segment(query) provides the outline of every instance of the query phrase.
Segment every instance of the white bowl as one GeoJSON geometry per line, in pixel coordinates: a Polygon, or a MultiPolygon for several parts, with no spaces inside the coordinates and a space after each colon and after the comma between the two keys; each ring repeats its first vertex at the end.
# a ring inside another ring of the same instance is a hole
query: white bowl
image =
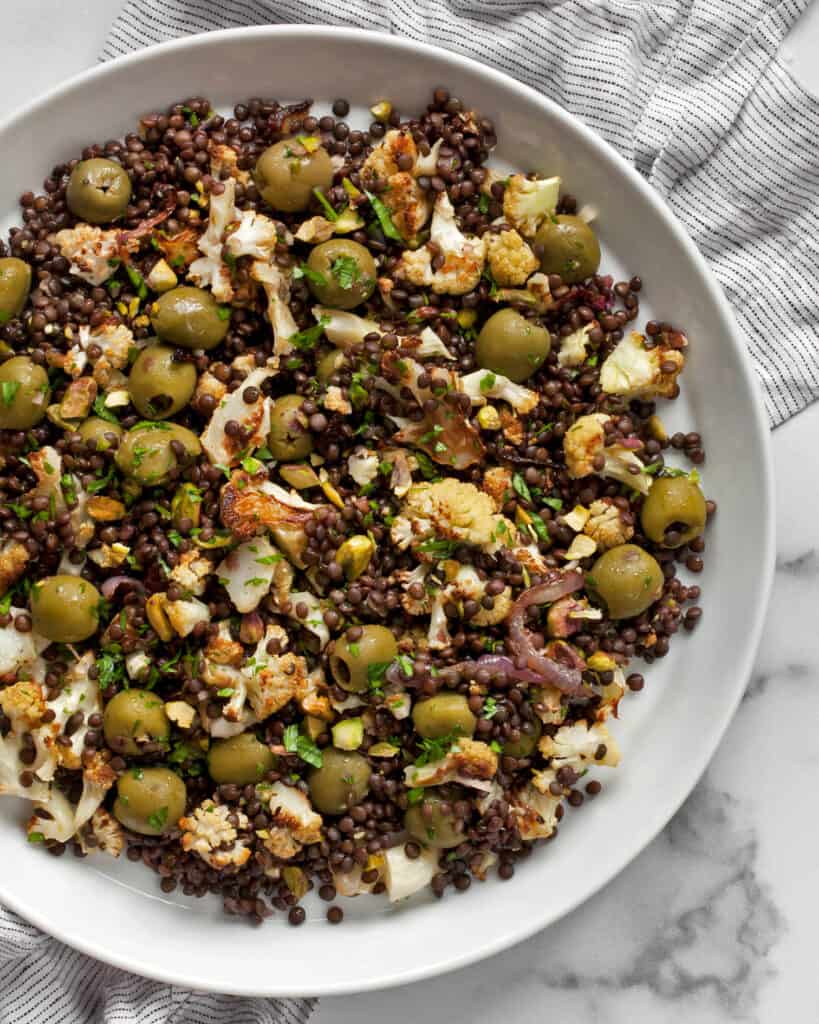
{"type": "Polygon", "coordinates": [[[395,909],[374,897],[344,902],[346,918],[341,928],[328,927],[318,905],[305,926],[294,930],[279,915],[259,930],[222,916],[218,898],[195,901],[161,897],[157,878],[140,865],[100,858],[55,860],[27,847],[19,826],[23,805],[0,800],[0,899],[60,940],[115,965],[181,986],[258,995],[340,994],[409,982],[473,962],[518,942],[558,918],[611,880],[669,820],[704,771],[741,697],[759,637],[773,569],[772,480],[767,426],[753,375],[726,301],[697,250],[655,193],[596,135],[547,99],[495,71],[441,50],[370,32],[312,27],[272,27],[222,32],[177,41],[95,68],[42,98],[0,129],[3,169],[0,208],[12,216],[19,193],[38,184],[53,165],[78,153],[82,146],[132,130],[139,115],[193,94],[204,94],[221,107],[257,94],[290,100],[312,95],[324,109],[337,96],[349,97],[363,124],[367,106],[387,96],[408,114],[420,111],[440,83],[497,122],[500,139],[497,158],[521,169],[560,174],[568,190],[598,207],[605,268],[624,276],[640,272],[645,282],[643,316],[657,315],[683,326],[692,340],[682,399],[669,408],[669,425],[703,433],[709,454],[703,473],[707,492],[720,506],[708,536],[707,568],[701,577],[705,615],[695,634],[675,641],[671,655],[646,671],[647,688],[623,701],[616,731],[624,753],[623,765],[606,777],[603,795],[565,818],[558,841],[537,849],[509,883],[492,880],[439,902],[427,896],[395,909]]]}

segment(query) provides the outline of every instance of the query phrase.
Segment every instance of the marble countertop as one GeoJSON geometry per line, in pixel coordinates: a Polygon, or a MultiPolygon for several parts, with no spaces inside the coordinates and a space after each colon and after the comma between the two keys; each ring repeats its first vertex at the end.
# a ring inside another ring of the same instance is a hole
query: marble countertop
{"type": "MultiPolygon", "coordinates": [[[[667,829],[599,896],[522,946],[457,974],[383,993],[322,1000],[313,1024],[370,1024],[390,1020],[538,1023],[547,1018],[597,1024],[722,1024],[729,1021],[819,1023],[819,986],[815,964],[819,924],[819,868],[814,840],[819,838],[812,792],[819,788],[819,748],[815,736],[819,715],[819,633],[815,620],[819,597],[819,538],[816,527],[819,485],[814,444],[819,432],[819,403],[774,432],[778,502],[778,559],[775,587],[762,645],[746,696],[706,775],[667,829]]],[[[4,46],[0,116],[93,62],[119,4],[114,0],[29,0],[4,4],[4,46]]],[[[819,4],[817,0],[785,46],[796,76],[819,95],[819,4]]]]}

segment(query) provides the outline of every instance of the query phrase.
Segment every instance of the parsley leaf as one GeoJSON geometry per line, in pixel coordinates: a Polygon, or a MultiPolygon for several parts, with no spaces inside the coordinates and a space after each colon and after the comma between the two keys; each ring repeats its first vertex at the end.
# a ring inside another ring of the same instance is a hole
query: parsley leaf
{"type": "Polygon", "coordinates": [[[98,395],[93,404],[93,409],[96,415],[107,422],[113,423],[119,425],[119,420],[105,405],[105,395],[98,395]]]}
{"type": "Polygon", "coordinates": [[[489,695],[485,700],[482,716],[485,719],[490,720],[497,714],[499,707],[495,698],[489,695]]]}
{"type": "Polygon", "coordinates": [[[547,525],[538,513],[530,512],[531,524],[539,540],[544,543],[549,543],[551,540],[547,525]]]}
{"type": "Polygon", "coordinates": [[[323,763],[323,758],[321,750],[308,738],[300,734],[296,724],[285,727],[283,739],[284,747],[288,752],[295,753],[306,763],[316,767],[321,767],[323,763]]]}
{"type": "Polygon", "coordinates": [[[520,473],[514,473],[512,480],[512,484],[515,491],[521,498],[528,502],[532,503],[532,496],[528,486],[520,473]]]}
{"type": "Polygon", "coordinates": [[[419,552],[430,555],[436,558],[445,559],[450,558],[461,542],[452,540],[437,538],[431,538],[422,542],[418,547],[419,552]]]}
{"type": "Polygon", "coordinates": [[[150,814],[147,818],[147,822],[150,826],[158,831],[162,830],[168,818],[168,806],[163,806],[156,811],[150,814]]]}
{"type": "Polygon", "coordinates": [[[479,386],[481,392],[485,393],[491,391],[495,386],[497,379],[496,375],[492,372],[488,372],[481,378],[479,386]]]}
{"type": "Polygon", "coordinates": [[[0,386],[3,404],[7,407],[11,406],[17,393],[22,385],[17,381],[3,381],[0,386]]]}
{"type": "Polygon", "coordinates": [[[298,349],[305,351],[314,348],[316,344],[323,334],[325,326],[331,322],[329,316],[322,316],[318,322],[311,327],[292,335],[289,339],[290,343],[298,349]]]}
{"type": "Polygon", "coordinates": [[[327,280],[323,274],[310,268],[306,263],[302,262],[298,267],[294,268],[293,273],[293,278],[297,280],[303,278],[319,286],[326,286],[327,280]]]}
{"type": "Polygon", "coordinates": [[[347,290],[351,289],[361,276],[361,271],[355,259],[347,255],[342,255],[334,260],[330,268],[332,274],[342,289],[347,290]]]}

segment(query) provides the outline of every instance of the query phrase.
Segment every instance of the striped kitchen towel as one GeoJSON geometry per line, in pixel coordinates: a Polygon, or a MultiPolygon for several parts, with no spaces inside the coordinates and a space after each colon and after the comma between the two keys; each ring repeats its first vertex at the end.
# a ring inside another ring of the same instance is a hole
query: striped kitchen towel
{"type": "MultiPolygon", "coordinates": [[[[112,29],[102,57],[111,58],[168,38],[220,28],[273,23],[323,23],[375,29],[437,44],[495,66],[561,103],[602,135],[646,176],[676,213],[711,264],[731,300],[761,380],[771,423],[779,424],[819,396],[819,318],[816,313],[819,255],[819,102],[795,82],[778,54],[782,40],[811,0],[343,0],[127,0],[112,29]]],[[[315,1004],[310,1000],[251,1000],[186,992],[136,977],[87,959],[0,908],[0,1021],[9,1024],[303,1024],[315,1004]]]]}

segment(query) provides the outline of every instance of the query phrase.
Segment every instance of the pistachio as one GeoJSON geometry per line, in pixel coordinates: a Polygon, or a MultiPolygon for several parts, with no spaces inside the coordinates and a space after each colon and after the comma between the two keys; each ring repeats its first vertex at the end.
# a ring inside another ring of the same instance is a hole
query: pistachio
{"type": "Polygon", "coordinates": [[[146,600],[146,614],[152,627],[162,641],[168,642],[176,635],[166,612],[167,596],[163,593],[156,593],[146,600]]]}
{"type": "Polygon", "coordinates": [[[321,482],[318,476],[313,469],[309,465],[301,463],[295,464],[286,464],[281,466],[279,470],[280,475],[288,485],[298,490],[302,490],[320,486],[321,482]]]}
{"type": "Polygon", "coordinates": [[[336,553],[335,560],[343,569],[348,580],[353,581],[362,575],[367,569],[375,551],[375,545],[371,538],[365,535],[356,535],[347,539],[339,548],[336,553]]]}
{"type": "Polygon", "coordinates": [[[126,514],[126,509],[123,503],[115,499],[95,495],[88,499],[87,506],[87,510],[90,517],[96,521],[105,522],[110,522],[122,519],[126,514]]]}
{"type": "Polygon", "coordinates": [[[304,897],[308,891],[309,887],[306,875],[302,869],[293,866],[289,866],[282,869],[282,878],[293,896],[298,900],[304,897]]]}
{"type": "Polygon", "coordinates": [[[377,103],[370,107],[370,112],[377,121],[384,122],[388,121],[392,113],[393,107],[391,102],[385,100],[377,103]]]}
{"type": "Polygon", "coordinates": [[[322,469],[319,475],[322,489],[326,497],[338,508],[344,509],[344,502],[338,492],[329,479],[326,470],[322,469]]]}
{"type": "Polygon", "coordinates": [[[315,742],[320,735],[326,731],[326,723],[320,718],[313,715],[307,715],[304,720],[304,730],[309,739],[315,742]]]}
{"type": "Polygon", "coordinates": [[[617,666],[616,661],[608,654],[602,651],[598,650],[591,655],[587,660],[587,665],[592,671],[597,672],[613,671],[617,666]]]}
{"type": "Polygon", "coordinates": [[[178,529],[183,520],[190,520],[193,527],[198,527],[201,514],[201,495],[198,489],[191,483],[181,483],[176,491],[171,502],[171,515],[174,526],[178,529]]]}
{"type": "Polygon", "coordinates": [[[377,743],[370,747],[367,752],[369,756],[382,757],[388,758],[396,756],[400,753],[400,748],[393,745],[386,741],[377,743]]]}
{"type": "Polygon", "coordinates": [[[485,405],[479,411],[477,415],[478,425],[485,430],[499,430],[502,426],[500,417],[496,407],[489,405],[485,405]]]}
{"type": "Polygon", "coordinates": [[[660,417],[655,414],[651,416],[647,422],[647,426],[653,438],[660,443],[664,443],[668,441],[669,437],[665,427],[660,417]]]}
{"type": "Polygon", "coordinates": [[[167,717],[181,728],[185,729],[189,729],[192,725],[196,717],[196,712],[194,708],[185,701],[171,701],[165,703],[164,707],[167,717]]]}

